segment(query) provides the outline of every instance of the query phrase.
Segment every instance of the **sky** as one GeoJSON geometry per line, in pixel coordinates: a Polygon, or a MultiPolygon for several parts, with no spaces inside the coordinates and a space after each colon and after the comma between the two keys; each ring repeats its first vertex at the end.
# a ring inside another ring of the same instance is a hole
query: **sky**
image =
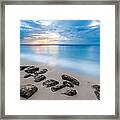
{"type": "Polygon", "coordinates": [[[99,45],[100,43],[100,21],[98,20],[21,20],[20,23],[20,43],[23,44],[95,44],[99,45]]]}

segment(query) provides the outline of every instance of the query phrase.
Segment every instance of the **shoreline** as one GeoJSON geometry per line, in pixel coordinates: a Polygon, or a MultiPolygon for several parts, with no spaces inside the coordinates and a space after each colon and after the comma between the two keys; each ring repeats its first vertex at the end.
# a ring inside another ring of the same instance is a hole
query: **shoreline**
{"type": "MultiPolygon", "coordinates": [[[[70,88],[66,87],[62,89],[56,92],[52,92],[50,88],[45,88],[47,87],[42,86],[43,81],[40,82],[34,82],[33,78],[31,77],[25,79],[24,76],[26,73],[23,71],[20,72],[20,85],[25,85],[30,83],[33,84],[38,87],[38,91],[34,94],[28,99],[27,100],[97,100],[97,98],[94,92],[94,90],[91,86],[96,84],[99,85],[100,85],[100,80],[96,80],[96,79],[88,75],[82,74],[83,73],[79,74],[75,73],[61,69],[55,68],[57,67],[52,67],[45,64],[43,64],[36,62],[30,61],[25,59],[21,59],[20,61],[20,65],[32,65],[37,66],[41,69],[48,69],[48,70],[44,75],[46,76],[46,80],[43,80],[45,81],[49,79],[53,79],[59,81],[60,84],[62,84],[63,80],[62,81],[61,75],[66,74],[71,76],[77,79],[80,83],[80,85],[78,86],[74,86],[74,90],[75,88],[77,91],[77,95],[73,96],[67,96],[60,93],[62,93],[70,88]]],[[[22,100],[26,100],[26,99],[22,97],[19,98],[22,100]]]]}

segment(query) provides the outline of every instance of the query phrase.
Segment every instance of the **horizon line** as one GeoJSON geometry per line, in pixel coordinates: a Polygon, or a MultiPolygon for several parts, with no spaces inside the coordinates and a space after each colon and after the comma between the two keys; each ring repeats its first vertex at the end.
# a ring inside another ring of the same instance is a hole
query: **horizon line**
{"type": "Polygon", "coordinates": [[[19,45],[23,46],[100,46],[100,44],[27,44],[22,43],[22,44],[19,45]]]}

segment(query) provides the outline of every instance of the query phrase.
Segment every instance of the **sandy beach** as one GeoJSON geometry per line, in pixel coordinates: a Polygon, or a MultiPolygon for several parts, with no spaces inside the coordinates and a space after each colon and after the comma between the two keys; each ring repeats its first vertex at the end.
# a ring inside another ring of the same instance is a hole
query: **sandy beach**
{"type": "Polygon", "coordinates": [[[34,93],[30,98],[26,99],[22,97],[19,98],[22,100],[98,100],[94,92],[95,90],[90,86],[95,85],[100,85],[100,80],[95,80],[97,79],[93,78],[90,76],[82,74],[77,74],[73,72],[67,71],[53,67],[49,66],[45,64],[41,64],[36,62],[30,61],[23,59],[21,59],[21,65],[31,65],[38,66],[40,70],[43,69],[48,69],[47,73],[42,74],[46,76],[46,79],[40,82],[34,82],[34,77],[32,77],[24,78],[25,74],[26,74],[24,70],[22,71],[20,71],[20,85],[32,84],[36,86],[38,88],[37,92],[34,93]],[[63,81],[61,75],[64,75],[62,74],[66,74],[75,78],[80,82],[80,85],[78,86],[74,85],[74,89],[77,91],[77,95],[72,96],[68,96],[63,94],[60,93],[62,93],[71,88],[67,87],[66,87],[59,90],[55,92],[52,92],[50,87],[48,88],[47,88],[41,84],[44,82],[44,81],[52,79],[59,81],[59,84],[62,84],[63,81]]]}

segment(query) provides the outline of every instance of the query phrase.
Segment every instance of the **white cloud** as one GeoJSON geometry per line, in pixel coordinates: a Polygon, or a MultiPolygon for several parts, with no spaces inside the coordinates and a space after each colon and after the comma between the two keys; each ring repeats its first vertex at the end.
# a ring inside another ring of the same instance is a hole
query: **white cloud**
{"type": "Polygon", "coordinates": [[[21,22],[20,26],[26,28],[32,29],[32,27],[25,22],[21,22]]]}
{"type": "Polygon", "coordinates": [[[31,20],[35,23],[38,24],[42,23],[38,20],[31,20]]]}
{"type": "Polygon", "coordinates": [[[39,22],[41,22],[41,26],[42,25],[48,26],[52,24],[52,21],[46,21],[44,20],[39,22]]]}
{"type": "Polygon", "coordinates": [[[100,22],[96,20],[92,21],[88,26],[89,27],[94,27],[100,25],[100,22]]]}

